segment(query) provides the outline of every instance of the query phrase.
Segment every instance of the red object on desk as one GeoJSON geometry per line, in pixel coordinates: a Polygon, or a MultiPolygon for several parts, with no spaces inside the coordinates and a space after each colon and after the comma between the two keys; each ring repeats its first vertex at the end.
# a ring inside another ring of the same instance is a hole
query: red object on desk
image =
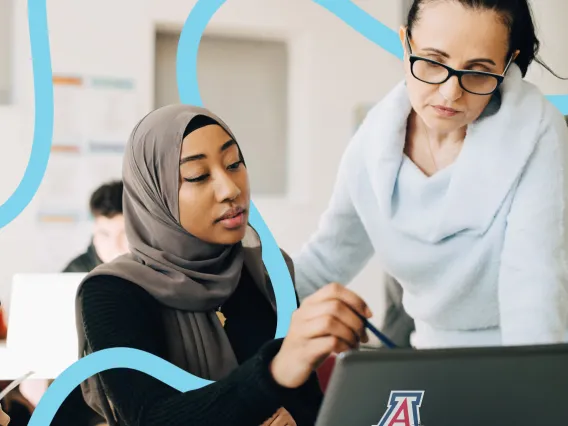
{"type": "Polygon", "coordinates": [[[4,316],[4,312],[1,306],[0,307],[0,340],[5,340],[7,336],[7,325],[4,316]]]}
{"type": "Polygon", "coordinates": [[[324,394],[326,390],[335,364],[336,359],[335,355],[332,355],[326,359],[323,363],[316,371],[321,389],[324,394]]]}

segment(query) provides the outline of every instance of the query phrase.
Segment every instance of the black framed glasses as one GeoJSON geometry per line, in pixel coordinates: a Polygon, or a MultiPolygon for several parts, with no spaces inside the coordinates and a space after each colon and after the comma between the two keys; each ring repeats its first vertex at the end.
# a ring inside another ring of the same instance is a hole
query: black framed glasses
{"type": "Polygon", "coordinates": [[[470,93],[478,95],[490,95],[494,93],[503,82],[507,71],[515,55],[511,56],[502,74],[497,74],[488,72],[468,70],[457,70],[439,62],[413,54],[412,51],[408,31],[406,31],[406,44],[408,49],[411,72],[414,77],[420,81],[429,84],[442,84],[449,80],[452,76],[456,76],[462,89],[470,93]]]}

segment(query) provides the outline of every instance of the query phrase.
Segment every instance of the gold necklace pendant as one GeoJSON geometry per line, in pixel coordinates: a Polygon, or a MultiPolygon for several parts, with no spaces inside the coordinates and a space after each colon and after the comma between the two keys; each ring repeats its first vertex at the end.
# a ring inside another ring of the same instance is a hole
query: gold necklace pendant
{"type": "Polygon", "coordinates": [[[218,310],[217,309],[216,314],[222,326],[224,327],[226,320],[226,318],[220,310],[218,310]]]}

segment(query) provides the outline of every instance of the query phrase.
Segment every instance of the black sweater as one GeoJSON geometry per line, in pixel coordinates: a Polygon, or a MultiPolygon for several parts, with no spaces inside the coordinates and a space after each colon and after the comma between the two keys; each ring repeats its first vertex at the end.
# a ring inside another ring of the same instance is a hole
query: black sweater
{"type": "Polygon", "coordinates": [[[93,244],[91,243],[85,252],[72,260],[64,269],[63,272],[78,273],[89,272],[102,263],[99,257],[93,244]]]}
{"type": "MultiPolygon", "coordinates": [[[[280,348],[281,339],[274,339],[277,317],[269,304],[245,272],[235,292],[221,309],[226,318],[225,329],[240,366],[224,379],[202,388],[183,393],[143,373],[128,369],[108,370],[100,374],[110,400],[124,422],[129,425],[150,426],[179,426],[232,425],[259,426],[282,405],[289,411],[299,426],[314,425],[322,397],[315,373],[301,388],[289,389],[279,386],[273,379],[269,371],[269,363],[280,348]]],[[[143,350],[164,358],[165,343],[159,303],[141,287],[117,277],[98,276],[85,283],[83,289],[83,321],[87,339],[93,351],[116,347],[128,347],[143,350]]]]}

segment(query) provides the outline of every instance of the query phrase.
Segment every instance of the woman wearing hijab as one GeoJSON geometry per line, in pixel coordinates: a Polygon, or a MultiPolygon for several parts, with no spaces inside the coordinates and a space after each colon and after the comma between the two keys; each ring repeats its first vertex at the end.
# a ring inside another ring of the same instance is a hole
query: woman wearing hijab
{"type": "Polygon", "coordinates": [[[98,267],[85,278],[78,291],[77,312],[80,356],[113,347],[129,347],[154,354],[195,375],[215,382],[203,388],[182,393],[147,375],[130,369],[112,369],[99,374],[82,384],[84,397],[89,405],[105,416],[110,425],[170,426],[183,425],[314,425],[322,395],[314,371],[331,353],[353,348],[367,339],[362,324],[355,312],[370,318],[370,310],[359,297],[341,286],[331,285],[314,294],[294,313],[286,339],[274,339],[277,318],[274,292],[262,261],[260,239],[248,224],[249,192],[248,175],[237,140],[223,121],[205,109],[183,105],[171,105],[149,113],[135,128],[127,145],[123,167],[123,206],[130,253],[98,267]]]}

